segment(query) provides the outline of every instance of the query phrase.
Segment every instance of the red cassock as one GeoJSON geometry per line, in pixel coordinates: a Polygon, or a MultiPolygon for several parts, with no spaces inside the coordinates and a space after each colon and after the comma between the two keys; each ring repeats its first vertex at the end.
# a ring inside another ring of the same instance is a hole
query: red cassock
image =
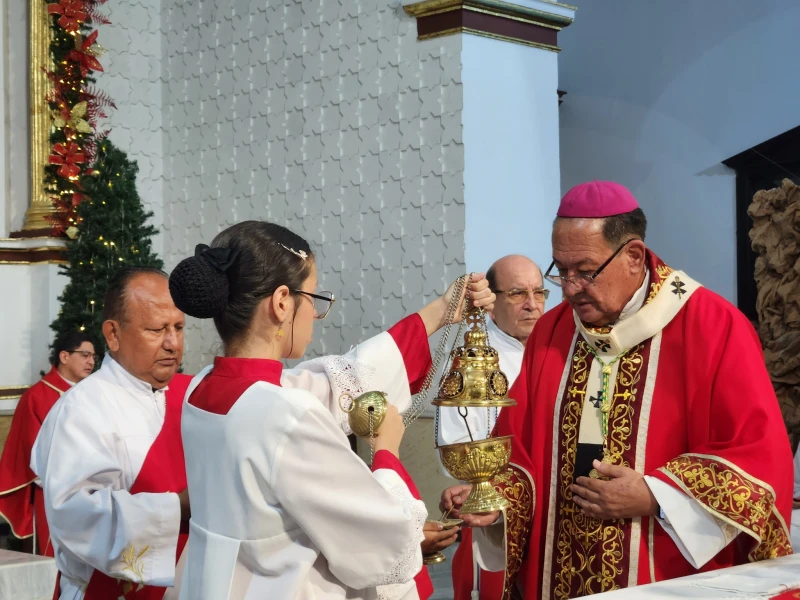
{"type": "MultiPolygon", "coordinates": [[[[706,571],[791,554],[789,531],[793,483],[792,453],[781,414],[764,362],[760,342],[751,324],[732,304],[673,270],[648,251],[649,295],[639,314],[653,316],[641,325],[648,330],[620,362],[609,415],[608,448],[613,462],[657,479],[689,496],[737,536],[698,571],[706,571]]],[[[588,347],[612,343],[611,328],[579,331],[569,304],[563,303],[541,317],[527,345],[521,373],[509,394],[519,405],[501,412],[495,436],[512,435],[512,467],[494,484],[513,503],[506,516],[506,570],[504,584],[482,590],[481,598],[511,598],[520,589],[526,599],[573,598],[697,573],[654,517],[600,520],[583,515],[571,498],[582,413],[593,356],[588,347]]],[[[454,570],[455,598],[467,600],[473,578],[463,559],[454,570]]]]}
{"type": "Polygon", "coordinates": [[[54,556],[45,515],[42,489],[34,483],[36,476],[30,469],[31,452],[42,423],[50,410],[63,393],[71,387],[58,373],[53,366],[48,373],[22,395],[15,410],[7,440],[0,459],[0,514],[10,525],[14,536],[25,539],[34,534],[34,517],[37,537],[37,552],[49,556],[54,556]]]}

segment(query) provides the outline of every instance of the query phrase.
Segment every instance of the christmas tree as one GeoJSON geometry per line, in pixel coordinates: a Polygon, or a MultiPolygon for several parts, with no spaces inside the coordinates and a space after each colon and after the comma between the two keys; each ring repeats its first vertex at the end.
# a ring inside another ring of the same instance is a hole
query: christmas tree
{"type": "MultiPolygon", "coordinates": [[[[142,266],[163,268],[163,263],[152,250],[151,238],[157,230],[146,222],[154,213],[144,211],[135,184],[138,165],[106,139],[99,143],[94,164],[80,179],[83,198],[76,208],[76,224],[69,227],[66,232],[68,236],[66,255],[69,265],[60,267],[70,280],[60,297],[61,307],[59,315],[51,325],[57,336],[68,331],[89,331],[98,344],[102,344],[102,315],[104,294],[108,282],[118,269],[124,266],[142,266]]],[[[103,347],[97,347],[97,354],[102,356],[103,347]]]]}

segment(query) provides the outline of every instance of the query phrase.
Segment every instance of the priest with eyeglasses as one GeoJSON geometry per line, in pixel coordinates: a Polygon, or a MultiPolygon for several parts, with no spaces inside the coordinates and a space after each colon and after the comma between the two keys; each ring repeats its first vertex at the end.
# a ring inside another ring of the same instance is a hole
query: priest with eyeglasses
{"type": "MultiPolygon", "coordinates": [[[[684,273],[669,266],[645,245],[646,218],[633,195],[620,184],[591,181],[573,188],[562,199],[552,230],[553,261],[544,277],[562,288],[565,301],[541,317],[527,343],[521,371],[509,394],[518,404],[501,412],[494,436],[513,435],[510,470],[494,483],[512,503],[504,514],[460,515],[474,531],[477,561],[483,569],[504,574],[472,594],[472,573],[454,568],[455,599],[569,599],[792,554],[788,528],[792,504],[792,453],[783,420],[764,362],[759,338],[748,320],[737,308],[684,273]]],[[[442,507],[456,517],[469,486],[455,486],[443,492],[442,507]]]]}

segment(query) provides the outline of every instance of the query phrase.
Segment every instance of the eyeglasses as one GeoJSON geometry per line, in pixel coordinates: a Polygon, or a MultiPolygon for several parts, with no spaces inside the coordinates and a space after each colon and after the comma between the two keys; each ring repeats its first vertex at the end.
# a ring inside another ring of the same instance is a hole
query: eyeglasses
{"type": "Polygon", "coordinates": [[[87,359],[91,357],[95,362],[97,361],[98,357],[97,355],[91,352],[87,351],[78,350],[75,350],[67,352],[70,354],[76,353],[81,355],[83,359],[87,359]]]}
{"type": "Polygon", "coordinates": [[[510,304],[520,304],[524,302],[532,295],[535,302],[543,303],[549,298],[550,290],[543,288],[533,290],[519,289],[513,289],[505,291],[501,290],[494,290],[494,293],[499,295],[503,293],[510,304]]]}
{"type": "Polygon", "coordinates": [[[320,320],[324,319],[329,312],[335,300],[335,297],[333,293],[328,291],[322,291],[318,294],[311,293],[300,290],[290,290],[294,293],[302,294],[312,299],[315,313],[314,318],[320,320]]]}
{"type": "MultiPolygon", "coordinates": [[[[631,242],[640,238],[631,238],[618,247],[616,251],[596,270],[590,274],[582,274],[580,273],[573,277],[562,275],[553,275],[551,272],[555,266],[555,261],[552,262],[545,275],[544,278],[557,286],[562,287],[569,283],[579,286],[583,286],[591,284],[600,274],[627,245],[631,242]]],[[[559,268],[559,272],[563,271],[559,268]]]]}

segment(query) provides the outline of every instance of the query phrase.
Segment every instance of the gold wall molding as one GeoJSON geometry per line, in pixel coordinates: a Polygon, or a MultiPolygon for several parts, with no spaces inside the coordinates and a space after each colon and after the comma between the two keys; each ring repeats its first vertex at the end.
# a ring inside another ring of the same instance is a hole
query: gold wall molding
{"type": "Polygon", "coordinates": [[[559,13],[574,12],[577,8],[549,0],[539,0],[547,5],[562,9],[558,12],[550,12],[536,8],[515,4],[501,0],[425,0],[404,6],[405,12],[417,19],[418,40],[425,40],[460,33],[467,33],[556,52],[560,51],[557,42],[557,33],[572,23],[574,17],[559,13]]]}
{"type": "MultiPolygon", "coordinates": [[[[406,13],[416,18],[427,17],[452,11],[465,10],[496,16],[500,16],[528,23],[534,23],[544,27],[560,30],[569,25],[573,22],[573,18],[499,0],[424,0],[420,2],[403,6],[406,13]]],[[[577,11],[577,7],[546,0],[541,1],[571,11],[577,11]]]]}
{"type": "Polygon", "coordinates": [[[481,30],[463,26],[445,30],[438,32],[418,36],[418,40],[422,41],[459,33],[467,33],[493,39],[515,43],[523,45],[547,50],[555,52],[560,52],[560,47],[526,40],[510,36],[506,36],[483,31],[481,30]]]}
{"type": "Polygon", "coordinates": [[[11,400],[15,399],[20,398],[22,394],[30,388],[32,384],[28,385],[8,386],[0,387],[0,400],[11,400]]]}
{"type": "Polygon", "coordinates": [[[30,265],[28,264],[42,265],[46,264],[63,265],[69,264],[67,260],[50,259],[46,260],[0,260],[0,265],[30,265]]]}

